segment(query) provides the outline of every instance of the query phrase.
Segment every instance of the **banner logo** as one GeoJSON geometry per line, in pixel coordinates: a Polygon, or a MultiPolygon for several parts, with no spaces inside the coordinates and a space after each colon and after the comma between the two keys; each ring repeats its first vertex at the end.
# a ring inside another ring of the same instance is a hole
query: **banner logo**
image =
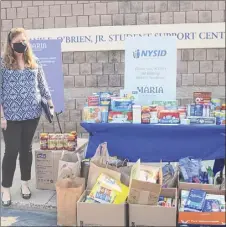
{"type": "Polygon", "coordinates": [[[145,50],[135,49],[137,50],[133,51],[133,57],[136,59],[138,59],[142,57],[156,58],[157,57],[163,57],[167,55],[167,51],[165,50],[145,50]]]}

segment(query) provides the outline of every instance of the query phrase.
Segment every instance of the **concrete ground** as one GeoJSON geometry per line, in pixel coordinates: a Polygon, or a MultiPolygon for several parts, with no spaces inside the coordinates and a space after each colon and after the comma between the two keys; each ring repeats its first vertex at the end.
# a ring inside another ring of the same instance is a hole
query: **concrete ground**
{"type": "Polygon", "coordinates": [[[52,212],[34,211],[27,211],[16,209],[2,208],[1,213],[1,226],[57,226],[56,216],[56,212],[52,212]]]}

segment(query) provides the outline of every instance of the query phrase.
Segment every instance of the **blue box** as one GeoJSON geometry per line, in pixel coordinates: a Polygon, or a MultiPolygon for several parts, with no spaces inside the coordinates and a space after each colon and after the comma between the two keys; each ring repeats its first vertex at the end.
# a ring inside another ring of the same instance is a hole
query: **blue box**
{"type": "Polygon", "coordinates": [[[111,101],[111,110],[113,111],[117,111],[121,112],[125,111],[130,112],[132,111],[132,104],[133,104],[132,100],[121,98],[112,98],[111,101]]]}

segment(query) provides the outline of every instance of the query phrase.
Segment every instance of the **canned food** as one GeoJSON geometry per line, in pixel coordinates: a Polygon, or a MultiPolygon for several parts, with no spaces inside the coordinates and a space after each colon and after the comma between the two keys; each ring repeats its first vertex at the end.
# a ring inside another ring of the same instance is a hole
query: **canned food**
{"type": "Polygon", "coordinates": [[[47,150],[48,148],[48,133],[41,133],[40,136],[40,149],[43,150],[47,150]]]}
{"type": "Polygon", "coordinates": [[[68,139],[68,149],[66,150],[71,151],[75,151],[76,149],[75,136],[73,134],[69,134],[68,139]]]}

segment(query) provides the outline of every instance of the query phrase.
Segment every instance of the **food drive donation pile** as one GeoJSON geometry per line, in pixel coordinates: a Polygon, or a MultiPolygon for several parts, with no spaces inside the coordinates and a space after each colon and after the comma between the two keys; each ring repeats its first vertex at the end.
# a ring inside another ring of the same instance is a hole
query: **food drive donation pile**
{"type": "MultiPolygon", "coordinates": [[[[139,160],[135,163],[129,165],[126,160],[122,160],[117,157],[111,157],[108,152],[107,142],[99,145],[95,154],[89,161],[80,155],[73,162],[77,165],[77,169],[73,170],[74,174],[59,174],[56,184],[57,200],[57,213],[58,225],[65,226],[176,226],[177,220],[178,206],[179,208],[180,217],[178,220],[181,225],[185,221],[194,219],[194,223],[200,221],[191,211],[202,214],[207,212],[223,214],[225,208],[224,197],[225,191],[213,184],[213,180],[206,181],[206,176],[203,172],[209,172],[208,178],[211,179],[212,171],[210,167],[204,168],[201,161],[187,158],[181,159],[178,165],[174,167],[170,164],[163,165],[160,161],[159,166],[144,165],[139,160]],[[82,169],[84,160],[89,162],[89,170],[87,176],[84,176],[82,169]],[[199,201],[195,200],[196,195],[200,197],[199,201]],[[80,172],[77,170],[80,166],[80,172]]],[[[67,172],[67,160],[59,169],[59,173],[63,168],[67,172]]],[[[66,156],[76,156],[75,152],[66,151],[66,156]]],[[[217,221],[212,215],[212,222],[217,221]]]]}
{"type": "Polygon", "coordinates": [[[87,123],[125,123],[158,124],[194,124],[225,125],[225,115],[226,105],[221,103],[220,99],[212,98],[211,92],[194,92],[193,95],[194,103],[184,106],[178,106],[176,100],[153,101],[151,105],[144,106],[140,104],[138,92],[134,91],[128,92],[121,90],[119,97],[116,95],[109,92],[103,92],[95,93],[91,96],[88,97],[87,104],[83,110],[83,121],[87,123]]]}

